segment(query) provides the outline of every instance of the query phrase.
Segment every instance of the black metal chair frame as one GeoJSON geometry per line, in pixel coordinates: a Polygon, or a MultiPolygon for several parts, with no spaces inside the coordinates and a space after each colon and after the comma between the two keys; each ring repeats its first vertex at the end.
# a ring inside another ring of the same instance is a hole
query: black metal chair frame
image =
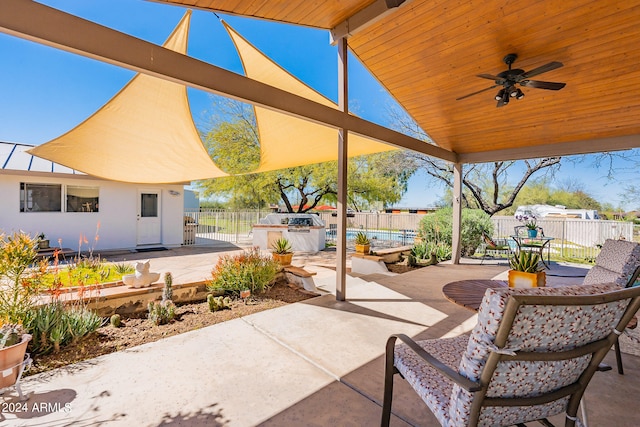
{"type": "Polygon", "coordinates": [[[483,255],[481,262],[482,265],[487,255],[487,252],[490,251],[501,253],[506,253],[508,259],[511,254],[511,248],[506,240],[507,239],[501,239],[505,243],[500,243],[496,241],[484,233],[482,233],[483,239],[484,248],[483,255]]]}

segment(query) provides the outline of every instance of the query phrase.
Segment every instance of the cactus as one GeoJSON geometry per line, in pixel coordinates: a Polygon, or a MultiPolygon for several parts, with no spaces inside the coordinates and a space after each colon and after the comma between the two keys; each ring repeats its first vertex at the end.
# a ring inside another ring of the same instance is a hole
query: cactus
{"type": "Polygon", "coordinates": [[[164,276],[164,283],[165,285],[163,291],[162,301],[168,301],[172,300],[173,291],[172,290],[172,275],[170,272],[166,272],[164,276]]]}
{"type": "Polygon", "coordinates": [[[211,312],[215,312],[219,310],[227,309],[231,309],[231,300],[228,296],[222,297],[223,296],[214,297],[211,293],[207,297],[207,301],[209,308],[211,312]]]}
{"type": "Polygon", "coordinates": [[[157,326],[169,323],[175,316],[175,306],[171,300],[168,300],[155,303],[152,300],[148,305],[148,309],[149,313],[148,317],[151,322],[157,326]]]}
{"type": "Polygon", "coordinates": [[[111,325],[115,328],[117,328],[121,326],[121,317],[119,314],[115,314],[111,316],[110,321],[111,325]]]}

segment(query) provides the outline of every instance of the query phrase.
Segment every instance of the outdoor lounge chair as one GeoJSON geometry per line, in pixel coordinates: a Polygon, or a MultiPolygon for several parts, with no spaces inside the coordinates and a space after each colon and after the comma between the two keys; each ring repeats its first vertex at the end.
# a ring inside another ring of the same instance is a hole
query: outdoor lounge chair
{"type": "MultiPolygon", "coordinates": [[[[609,239],[604,242],[601,250],[596,259],[595,265],[591,268],[585,277],[583,284],[585,285],[608,282],[613,282],[624,287],[632,287],[636,282],[640,273],[640,244],[630,241],[609,239]]],[[[621,354],[618,340],[616,340],[614,347],[616,358],[618,373],[622,374],[624,373],[621,354]]]]}
{"type": "Polygon", "coordinates": [[[469,426],[506,426],[541,420],[549,426],[547,418],[566,412],[565,427],[576,426],[578,408],[585,389],[601,361],[640,306],[640,287],[625,289],[613,283],[552,288],[515,289],[511,288],[487,289],[478,313],[478,321],[471,334],[452,338],[415,341],[405,335],[392,335],[387,342],[382,426],[388,426],[391,412],[394,374],[399,373],[420,396],[441,424],[448,427],[469,426]],[[403,343],[395,346],[397,338],[403,343]]]}
{"type": "Polygon", "coordinates": [[[495,240],[488,236],[487,234],[483,233],[484,249],[481,264],[483,263],[486,257],[488,252],[491,252],[499,254],[506,254],[508,258],[511,252],[511,248],[508,243],[507,239],[497,239],[495,240]]]}

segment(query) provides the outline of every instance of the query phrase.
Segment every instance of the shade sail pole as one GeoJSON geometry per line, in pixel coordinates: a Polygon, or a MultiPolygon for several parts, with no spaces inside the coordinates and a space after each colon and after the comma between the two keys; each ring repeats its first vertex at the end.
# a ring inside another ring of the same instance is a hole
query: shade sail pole
{"type": "MultiPolygon", "coordinates": [[[[347,176],[348,154],[348,131],[344,128],[339,129],[338,144],[338,160],[337,205],[338,221],[337,228],[336,287],[336,299],[343,302],[346,298],[346,218],[347,196],[347,176]]],[[[341,111],[348,113],[348,77],[347,54],[347,40],[343,36],[338,43],[338,106],[341,111]]]]}
{"type": "Polygon", "coordinates": [[[453,264],[460,264],[461,248],[461,210],[462,202],[461,204],[462,194],[462,163],[454,163],[453,166],[454,179],[453,194],[453,203],[452,234],[452,260],[453,264]]]}

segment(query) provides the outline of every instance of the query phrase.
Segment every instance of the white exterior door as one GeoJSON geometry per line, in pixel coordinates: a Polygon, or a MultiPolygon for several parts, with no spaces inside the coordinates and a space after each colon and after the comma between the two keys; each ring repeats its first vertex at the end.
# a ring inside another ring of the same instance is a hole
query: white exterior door
{"type": "Polygon", "coordinates": [[[161,191],[152,191],[140,190],[138,198],[137,231],[137,244],[142,245],[157,244],[161,243],[161,220],[160,203],[161,191]]]}

